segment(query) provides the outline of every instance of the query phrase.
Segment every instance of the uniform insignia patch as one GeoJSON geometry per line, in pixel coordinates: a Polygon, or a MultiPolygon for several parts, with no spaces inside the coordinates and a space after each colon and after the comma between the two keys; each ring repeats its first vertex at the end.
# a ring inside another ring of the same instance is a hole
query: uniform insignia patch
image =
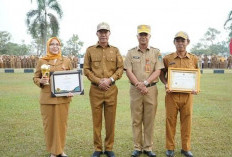
{"type": "Polygon", "coordinates": [[[134,59],[139,59],[141,57],[137,56],[133,56],[134,59]]]}
{"type": "Polygon", "coordinates": [[[175,62],[171,62],[171,63],[168,64],[171,65],[175,64],[175,62]]]}

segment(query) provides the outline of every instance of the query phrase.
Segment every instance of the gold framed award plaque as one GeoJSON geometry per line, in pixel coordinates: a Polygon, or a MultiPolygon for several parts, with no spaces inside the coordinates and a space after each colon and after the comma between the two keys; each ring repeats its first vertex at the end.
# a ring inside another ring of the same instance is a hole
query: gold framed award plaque
{"type": "Polygon", "coordinates": [[[200,69],[194,69],[176,68],[168,68],[168,84],[169,90],[171,90],[173,92],[190,93],[193,91],[200,92],[200,69]]]}
{"type": "Polygon", "coordinates": [[[51,93],[53,97],[66,96],[71,92],[72,93],[75,95],[83,95],[84,93],[83,83],[82,76],[82,71],[80,70],[76,71],[57,71],[52,73],[50,78],[51,80],[51,93]]]}

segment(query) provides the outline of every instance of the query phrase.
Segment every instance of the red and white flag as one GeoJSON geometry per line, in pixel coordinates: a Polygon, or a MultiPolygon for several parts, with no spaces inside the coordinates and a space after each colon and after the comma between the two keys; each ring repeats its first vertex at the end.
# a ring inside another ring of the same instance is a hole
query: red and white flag
{"type": "Polygon", "coordinates": [[[229,45],[230,53],[232,56],[232,37],[229,45]]]}

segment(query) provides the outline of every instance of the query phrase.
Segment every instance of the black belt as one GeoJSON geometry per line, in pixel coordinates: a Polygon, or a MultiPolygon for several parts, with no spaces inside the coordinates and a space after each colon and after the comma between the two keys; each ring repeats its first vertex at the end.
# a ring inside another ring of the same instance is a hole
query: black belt
{"type": "MultiPolygon", "coordinates": [[[[154,85],[156,85],[156,81],[155,83],[148,84],[146,87],[156,86],[154,85]]],[[[131,83],[131,85],[135,86],[135,85],[131,83]]]]}
{"type": "MultiPolygon", "coordinates": [[[[91,84],[95,86],[98,86],[98,84],[92,82],[91,84]]],[[[115,82],[114,82],[110,84],[110,86],[115,85],[115,82]]]]}

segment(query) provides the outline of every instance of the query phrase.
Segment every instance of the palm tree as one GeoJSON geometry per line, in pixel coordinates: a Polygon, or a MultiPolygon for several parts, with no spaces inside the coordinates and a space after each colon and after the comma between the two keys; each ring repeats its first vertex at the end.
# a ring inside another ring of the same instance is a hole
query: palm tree
{"type": "MultiPolygon", "coordinates": [[[[228,22],[232,22],[232,14],[232,10],[231,10],[228,15],[228,17],[224,25],[224,28],[226,26],[228,22]]],[[[231,24],[227,29],[231,30],[229,34],[230,37],[232,37],[232,23],[231,24]]]]}
{"type": "Polygon", "coordinates": [[[59,25],[57,16],[48,11],[53,11],[58,15],[61,20],[63,13],[59,4],[57,1],[58,0],[37,0],[37,9],[29,11],[26,16],[28,16],[27,17],[26,21],[29,33],[31,34],[33,39],[37,39],[40,38],[41,40],[41,44],[43,45],[43,49],[44,53],[46,51],[46,47],[47,35],[49,34],[52,36],[57,36],[59,31],[59,25]]]}

